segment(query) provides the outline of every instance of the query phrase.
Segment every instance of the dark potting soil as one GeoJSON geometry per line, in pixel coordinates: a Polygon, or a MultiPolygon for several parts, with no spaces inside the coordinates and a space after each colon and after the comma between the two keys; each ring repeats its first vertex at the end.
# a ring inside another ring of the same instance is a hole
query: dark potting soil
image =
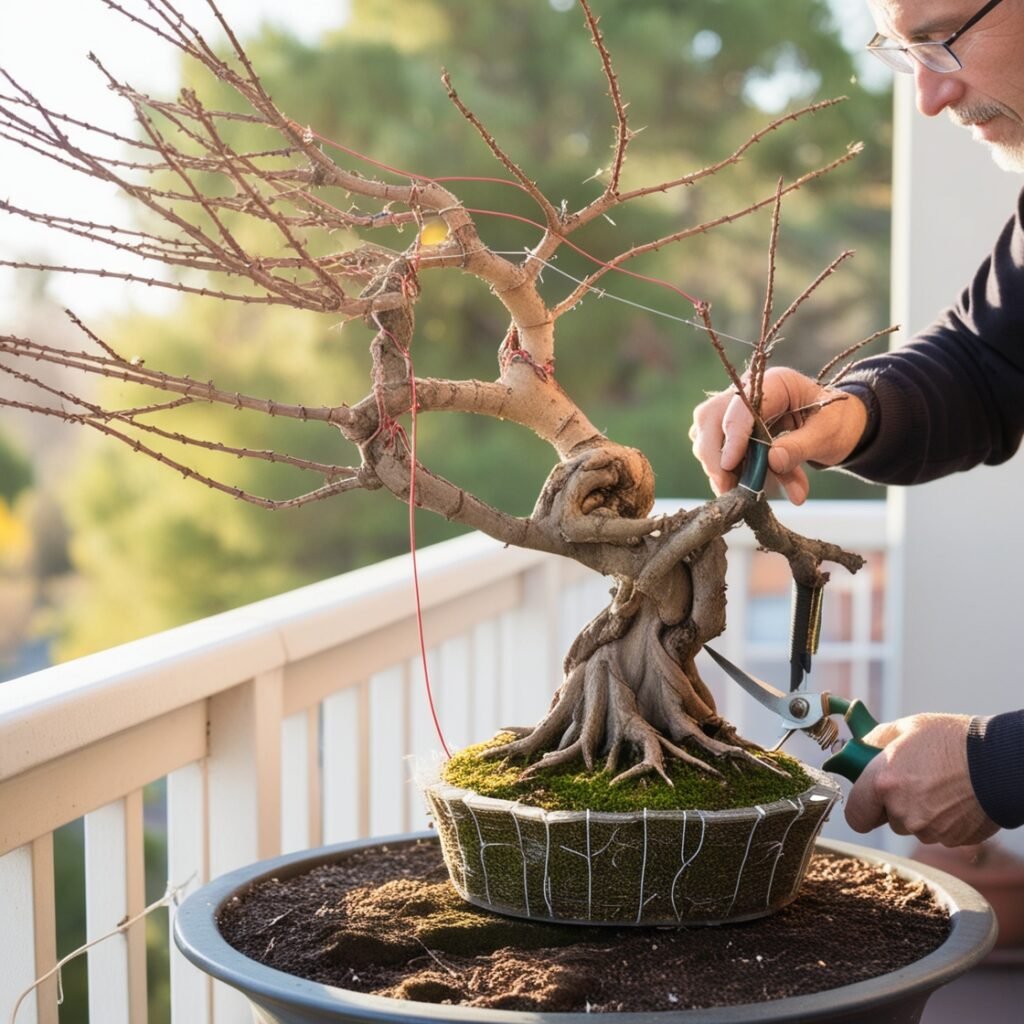
{"type": "Polygon", "coordinates": [[[950,926],[947,910],[936,903],[926,886],[861,860],[817,853],[796,901],[769,917],[728,926],[672,928],[602,928],[549,924],[508,918],[467,905],[451,886],[435,840],[361,852],[293,878],[265,881],[223,907],[219,923],[225,939],[246,956],[279,970],[347,990],[417,1001],[536,1012],[640,1012],[739,1004],[813,993],[884,974],[916,961],[943,943],[950,926]]]}

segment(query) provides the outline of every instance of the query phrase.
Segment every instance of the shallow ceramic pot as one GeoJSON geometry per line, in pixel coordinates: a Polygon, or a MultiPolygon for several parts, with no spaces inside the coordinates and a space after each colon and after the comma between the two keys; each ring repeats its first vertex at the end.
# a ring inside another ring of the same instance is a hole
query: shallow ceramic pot
{"type": "Polygon", "coordinates": [[[464,899],[487,910],[532,919],[575,924],[634,925],[701,925],[753,919],[775,912],[795,898],[806,872],[816,837],[841,791],[830,775],[806,768],[814,783],[796,797],[748,808],[718,811],[648,811],[605,813],[586,811],[550,811],[509,801],[484,797],[439,781],[424,786],[424,794],[435,823],[452,883],[464,899]]]}
{"type": "Polygon", "coordinates": [[[989,905],[971,888],[950,875],[903,858],[880,855],[877,851],[847,843],[818,842],[820,851],[888,866],[906,879],[924,882],[951,915],[951,931],[944,943],[922,959],[889,974],[814,994],[735,1006],[676,1011],[603,1014],[504,1011],[406,1001],[363,994],[315,983],[264,966],[234,950],[221,936],[217,922],[221,906],[267,878],[285,879],[308,872],[321,865],[341,861],[356,851],[434,838],[430,833],[358,841],[262,861],[220,877],[191,895],[175,913],[174,938],[183,955],[209,975],[242,991],[252,1003],[256,1020],[263,1024],[350,1024],[389,1021],[401,1024],[472,1024],[592,1024],[601,1017],[609,1024],[734,1024],[757,1022],[768,1024],[839,1024],[917,1024],[931,992],[978,964],[995,942],[995,918],[989,905]]]}

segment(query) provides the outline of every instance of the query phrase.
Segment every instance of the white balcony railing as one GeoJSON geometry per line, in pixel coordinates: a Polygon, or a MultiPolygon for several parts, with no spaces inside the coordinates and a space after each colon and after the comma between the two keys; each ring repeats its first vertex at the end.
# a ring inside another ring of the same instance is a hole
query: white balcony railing
{"type": "MultiPolygon", "coordinates": [[[[0,685],[0,1024],[8,1024],[17,997],[56,962],[53,832],[84,816],[87,937],[99,937],[144,907],[143,787],[166,781],[167,872],[171,886],[192,879],[191,886],[245,863],[288,850],[423,827],[426,820],[409,780],[409,756],[427,756],[438,747],[425,702],[407,558],[399,558],[0,685]]],[[[501,725],[533,722],[542,713],[559,678],[560,660],[576,630],[607,601],[607,582],[567,561],[499,545],[473,534],[423,551],[419,557],[425,632],[440,719],[450,748],[489,736],[501,725]]],[[[846,691],[894,706],[885,688],[889,649],[879,629],[886,532],[883,503],[820,502],[781,513],[792,527],[871,555],[870,569],[854,578],[837,571],[829,602],[836,610],[834,627],[827,625],[819,660],[846,691]]],[[[776,609],[785,605],[785,587],[760,565],[749,534],[739,530],[730,536],[729,630],[721,645],[732,657],[769,666],[786,660],[785,623],[776,628],[776,609]]],[[[104,1024],[143,1024],[147,1016],[145,942],[142,922],[89,951],[89,1019],[104,1024]]],[[[234,991],[209,982],[172,950],[170,972],[174,1024],[230,1024],[251,1019],[234,991]]],[[[57,987],[52,979],[36,989],[13,1024],[57,1024],[57,987]]],[[[734,692],[719,690],[723,712],[752,737],[765,725],[734,692]]]]}

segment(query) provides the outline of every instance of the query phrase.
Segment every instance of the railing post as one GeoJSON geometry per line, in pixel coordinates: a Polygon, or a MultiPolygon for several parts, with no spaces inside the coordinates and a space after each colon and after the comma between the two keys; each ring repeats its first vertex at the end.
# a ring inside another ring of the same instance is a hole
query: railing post
{"type": "Polygon", "coordinates": [[[322,841],[328,844],[351,840],[369,834],[370,738],[368,685],[358,684],[325,699],[322,705],[322,841]]]}
{"type": "MultiPolygon", "coordinates": [[[[715,646],[728,658],[736,663],[743,662],[747,641],[750,594],[749,580],[751,568],[752,552],[748,547],[736,545],[729,548],[726,575],[728,628],[715,646]]],[[[749,726],[750,703],[740,688],[734,685],[722,685],[722,674],[717,668],[712,666],[706,654],[702,656],[702,665],[710,669],[712,673],[708,681],[716,698],[719,713],[730,722],[743,734],[749,726]]]]}
{"type": "Polygon", "coordinates": [[[209,752],[207,766],[209,829],[209,866],[212,877],[279,852],[281,811],[281,725],[283,673],[278,668],[213,697],[209,700],[209,752]]]}
{"type": "MultiPolygon", "coordinates": [[[[56,904],[53,833],[49,833],[34,840],[31,845],[33,922],[33,931],[36,977],[40,977],[57,963],[56,919],[56,904]]],[[[36,992],[38,1003],[37,1024],[57,1024],[59,991],[56,977],[52,977],[38,986],[36,992]]]]}
{"type": "MultiPolygon", "coordinates": [[[[0,960],[0,1021],[7,1024],[16,1002],[35,980],[52,967],[56,961],[55,920],[52,834],[48,834],[0,857],[0,960]]],[[[56,978],[50,978],[24,999],[15,1024],[57,1024],[58,1012],[56,978]]]]}
{"type": "Polygon", "coordinates": [[[282,852],[287,853],[306,849],[320,844],[319,838],[320,830],[318,744],[318,715],[315,707],[295,713],[284,720],[282,726],[282,821],[281,844],[282,852]]]}
{"type": "MultiPolygon", "coordinates": [[[[280,851],[281,821],[281,738],[283,670],[275,669],[209,699],[209,752],[207,762],[209,865],[211,877],[216,877],[245,864],[275,855],[280,851]]],[[[251,1024],[250,1006],[240,992],[215,982],[213,1000],[215,1024],[251,1024]]]]}
{"type": "Polygon", "coordinates": [[[559,650],[559,621],[561,573],[561,559],[549,558],[537,567],[529,569],[523,574],[522,602],[519,608],[501,619],[501,688],[499,702],[501,725],[528,725],[540,718],[561,678],[561,660],[565,652],[559,650]]]}
{"type": "MultiPolygon", "coordinates": [[[[206,830],[207,814],[205,776],[205,765],[198,761],[170,773],[167,784],[168,862],[168,879],[172,886],[187,885],[181,898],[208,881],[206,830]]],[[[173,1024],[210,1024],[210,979],[180,954],[173,940],[174,907],[168,916],[172,935],[170,944],[171,1017],[173,1024]]]]}
{"type": "MultiPolygon", "coordinates": [[[[123,919],[137,915],[144,907],[144,865],[142,791],[136,791],[85,816],[85,854],[87,939],[91,942],[113,932],[123,919]]],[[[102,1020],[106,1024],[145,1024],[147,1003],[144,921],[138,921],[123,934],[111,935],[88,951],[89,1010],[90,1020],[102,1020]]]]}

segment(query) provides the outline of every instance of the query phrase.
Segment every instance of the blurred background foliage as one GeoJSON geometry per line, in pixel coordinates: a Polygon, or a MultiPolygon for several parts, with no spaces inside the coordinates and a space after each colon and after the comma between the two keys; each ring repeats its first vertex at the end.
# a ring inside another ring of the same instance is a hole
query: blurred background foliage
{"type": "MultiPolygon", "coordinates": [[[[863,139],[865,153],[785,201],[775,305],[781,310],[843,248],[861,250],[790,323],[778,360],[816,371],[834,352],[886,325],[887,308],[890,96],[860,86],[827,0],[712,0],[597,3],[634,131],[623,184],[626,189],[670,179],[723,158],[774,116],[820,99],[847,94],[848,102],[770,133],[738,163],[700,185],[635,201],[573,238],[597,258],[748,205],[773,192],[779,175],[790,181],[863,139]]],[[[276,102],[300,123],[389,165],[431,176],[505,176],[489,150],[444,94],[439,71],[446,66],[461,97],[551,199],[577,209],[595,196],[611,156],[614,116],[596,52],[577,7],[568,0],[477,3],[472,0],[351,0],[348,18],[313,46],[271,27],[245,43],[276,102]]],[[[287,512],[268,513],[192,483],[106,439],[71,437],[77,457],[57,485],[73,571],[44,626],[57,635],[56,659],[75,656],[226,609],[406,550],[407,510],[382,493],[357,493],[287,512]]],[[[685,438],[693,405],[725,383],[723,372],[703,335],[687,324],[693,308],[676,293],[614,273],[601,282],[608,295],[589,297],[558,323],[558,378],[596,424],[620,442],[642,448],[655,468],[660,496],[704,497],[709,491],[685,438]]],[[[368,328],[313,314],[186,297],[168,317],[133,313],[101,326],[103,335],[121,353],[234,390],[307,405],[356,401],[368,391],[368,328]]],[[[527,514],[555,458],[548,447],[515,425],[449,414],[420,419],[420,453],[425,464],[512,513],[527,514]]],[[[629,264],[712,302],[717,328],[746,339],[756,333],[764,294],[768,210],[629,264]]],[[[424,272],[413,353],[418,375],[493,378],[508,318],[483,284],[452,271],[424,272]]],[[[176,411],[173,429],[251,448],[272,448],[345,465],[357,456],[326,428],[196,405],[176,411]]],[[[295,471],[207,452],[186,453],[189,465],[254,493],[283,498],[317,486],[295,471]]],[[[536,219],[537,213],[519,189],[457,181],[450,186],[467,206],[536,219]]],[[[516,220],[480,214],[480,234],[496,251],[519,252],[536,242],[538,231],[516,220]]],[[[593,266],[565,250],[545,275],[545,292],[555,301],[593,266]]],[[[822,474],[815,482],[815,497],[863,495],[863,485],[839,474],[822,474]]],[[[454,534],[459,528],[421,513],[417,541],[426,544],[454,534]]],[[[182,79],[217,107],[233,101],[185,65],[182,79]]],[[[137,402],[131,390],[104,383],[99,396],[112,406],[137,402]]],[[[282,245],[264,226],[246,240],[270,254],[282,245]]],[[[375,234],[369,240],[402,249],[413,240],[410,232],[375,234]]],[[[367,173],[381,173],[336,150],[338,161],[367,173]]],[[[731,358],[742,364],[745,346],[728,341],[731,358]]],[[[319,244],[336,247],[353,240],[333,237],[319,244]]]]}

